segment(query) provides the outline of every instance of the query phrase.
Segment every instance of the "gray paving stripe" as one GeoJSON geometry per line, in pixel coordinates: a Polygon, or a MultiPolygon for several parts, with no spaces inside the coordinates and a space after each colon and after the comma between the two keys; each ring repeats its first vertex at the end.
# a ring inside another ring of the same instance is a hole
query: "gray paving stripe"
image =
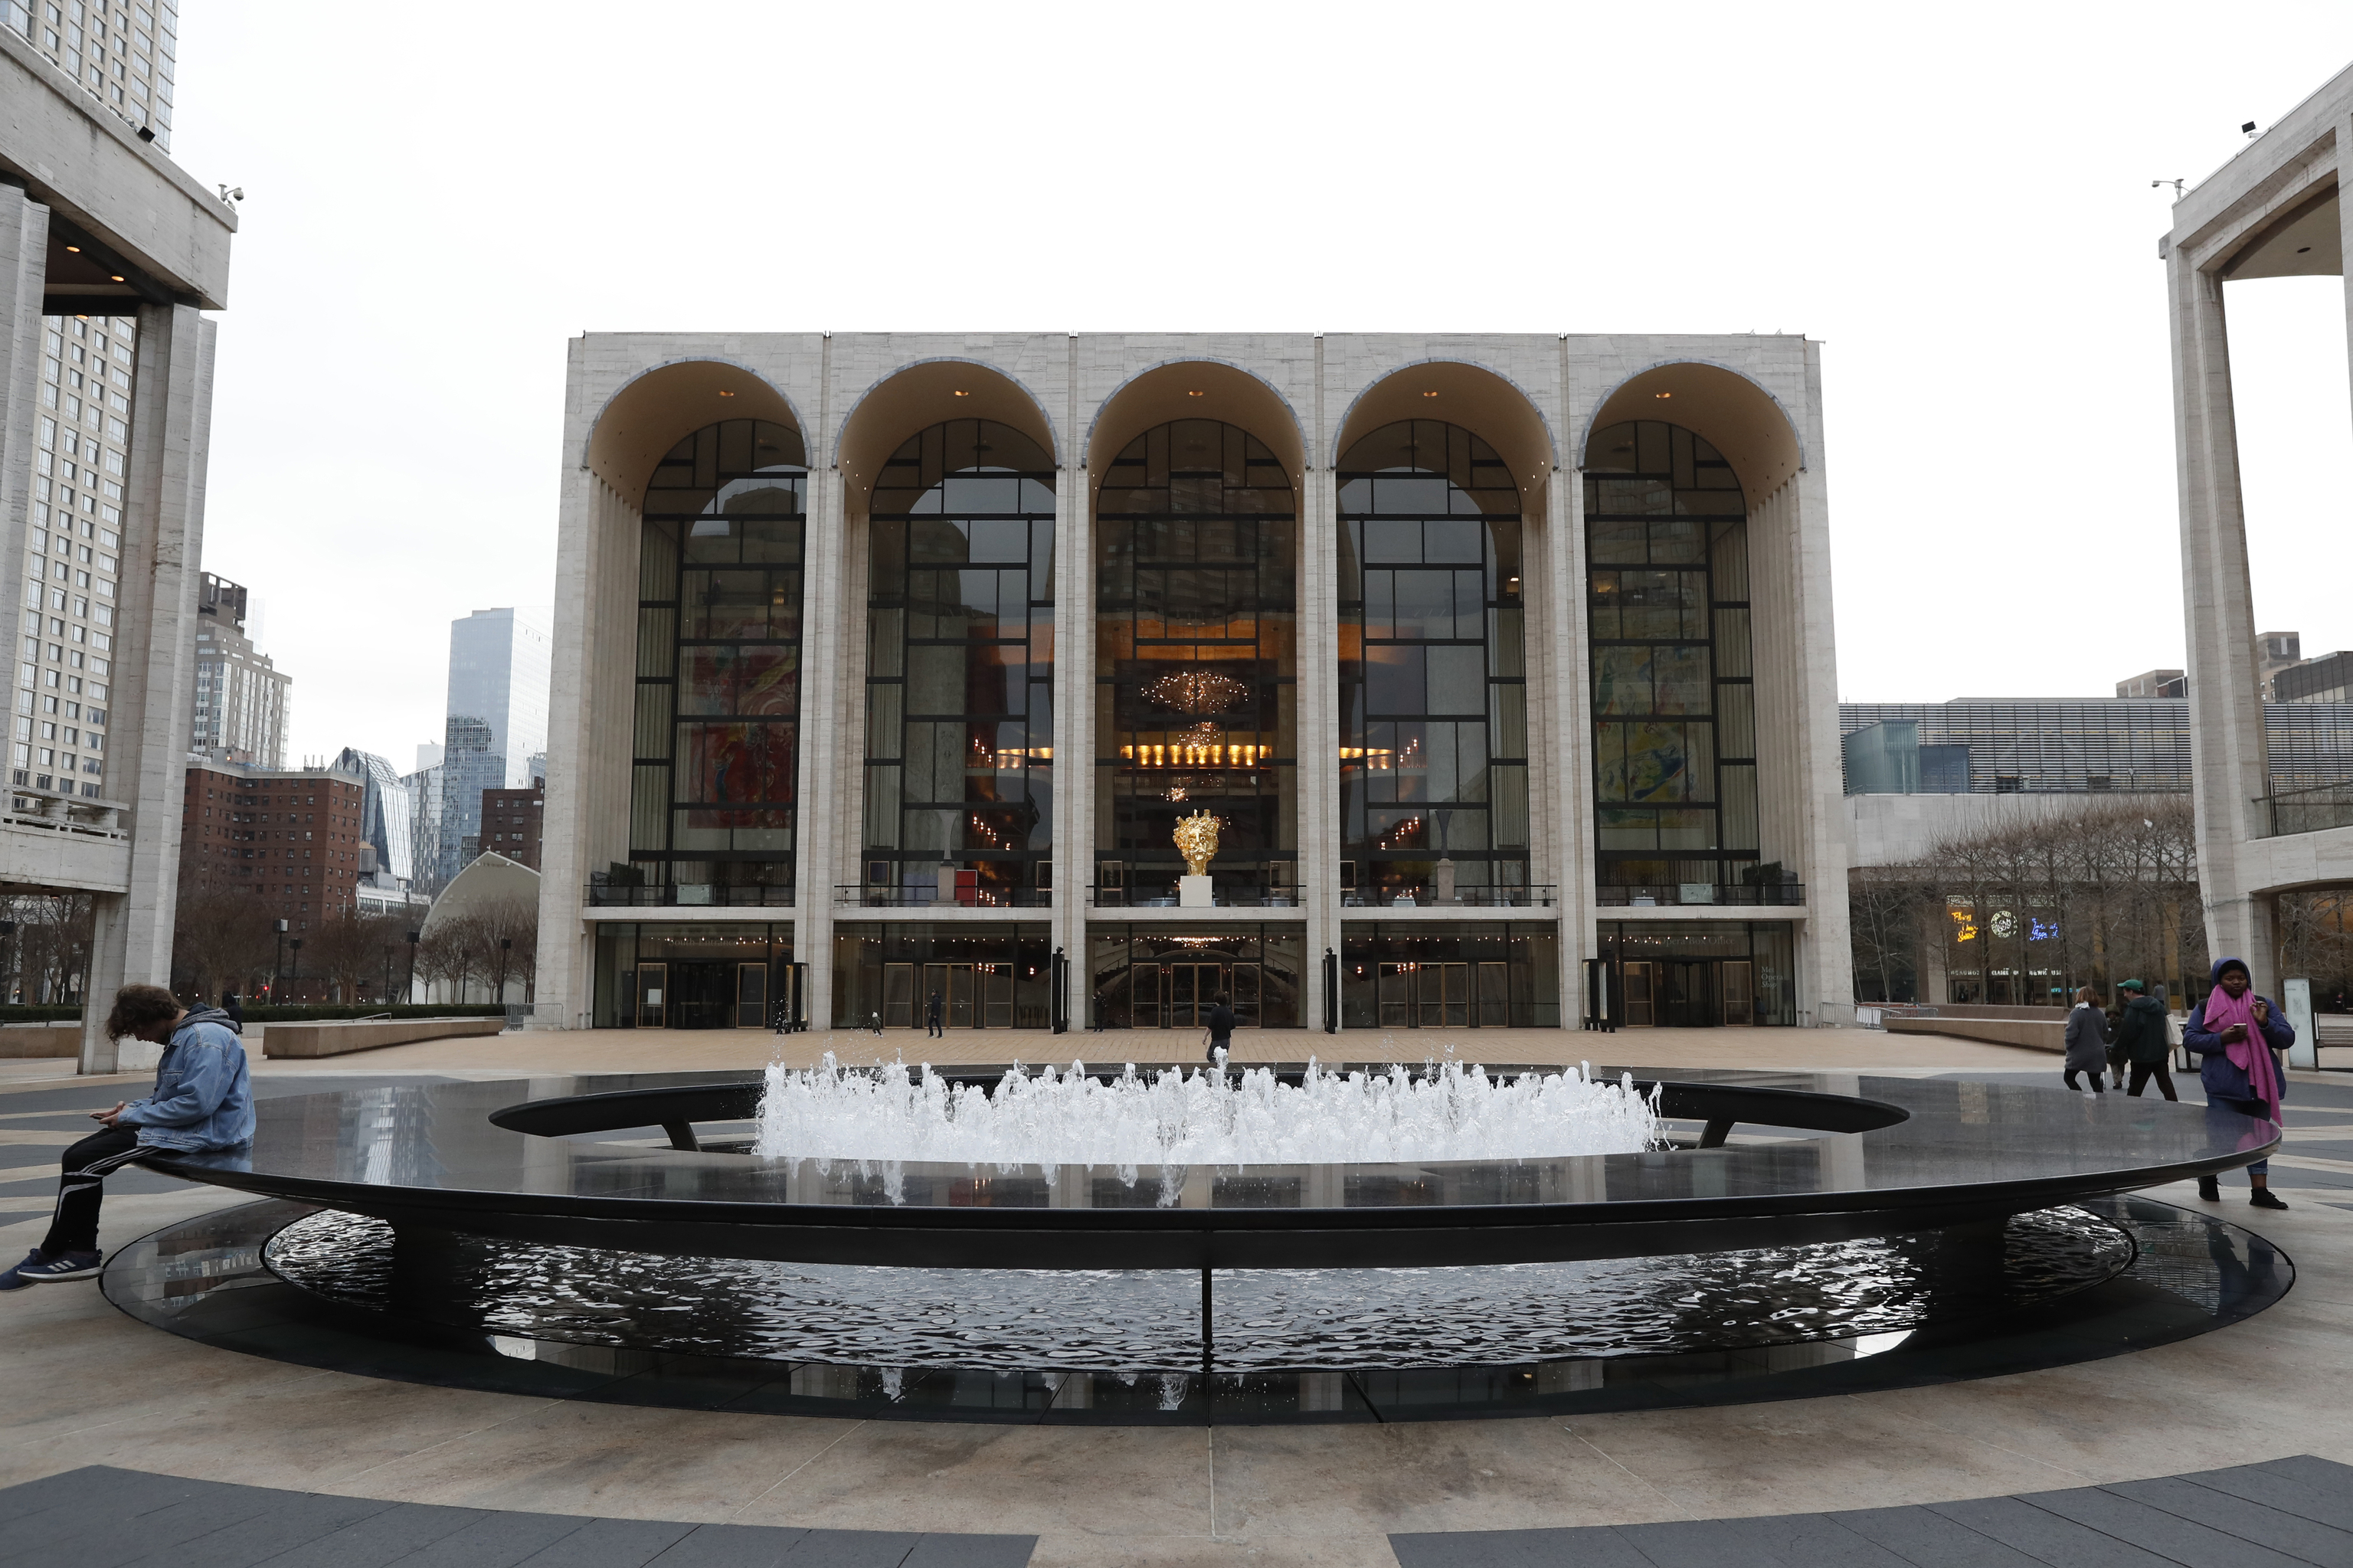
{"type": "Polygon", "coordinates": [[[642,1568],[697,1527],[682,1522],[605,1519],[587,1520],[581,1530],[521,1561],[515,1568],[642,1568]]]}
{"type": "Polygon", "coordinates": [[[1901,1560],[1869,1540],[1825,1522],[1820,1514],[1782,1518],[1672,1521],[1617,1527],[1617,1534],[1656,1568],[1718,1568],[1729,1563],[1769,1564],[1778,1568],[1811,1568],[1814,1563],[1852,1563],[1857,1568],[1905,1568],[1901,1560]],[[1825,1554],[1812,1537],[1839,1537],[1825,1554]]]}
{"type": "Polygon", "coordinates": [[[1834,1516],[1844,1527],[1884,1546],[1915,1568],[2046,1568],[2040,1560],[2002,1542],[1971,1531],[1918,1506],[1843,1511],[1834,1516]]]}
{"type": "Polygon", "coordinates": [[[2353,1532],[2257,1503],[2226,1491],[2179,1478],[2110,1485],[2101,1489],[2197,1521],[2306,1563],[2353,1565],[2353,1532]]]}
{"type": "Polygon", "coordinates": [[[487,1510],[435,1505],[401,1503],[257,1563],[254,1568],[379,1568],[401,1561],[489,1515],[487,1510]]]}
{"type": "Polygon", "coordinates": [[[2019,1499],[2190,1568],[2309,1568],[2296,1559],[2200,1522],[2094,1487],[2026,1495],[2019,1499]]]}
{"type": "Polygon", "coordinates": [[[2342,1483],[2310,1485],[2290,1474],[2276,1471],[2265,1466],[2252,1466],[2206,1472],[2194,1472],[2177,1478],[2242,1499],[2286,1516],[2306,1520],[2353,1532],[2353,1496],[2342,1483]]]}
{"type": "Polygon", "coordinates": [[[665,1568],[777,1568],[805,1531],[767,1527],[707,1523],[697,1528],[650,1562],[665,1568]]]}
{"type": "Polygon", "coordinates": [[[2168,1562],[2158,1554],[2115,1538],[2011,1496],[1958,1502],[1926,1505],[1932,1511],[2058,1568],[2148,1568],[2168,1562]]]}
{"type": "MultiPolygon", "coordinates": [[[[975,1534],[925,1534],[903,1561],[901,1568],[1026,1568],[1035,1550],[1036,1536],[975,1534]]],[[[1598,1568],[1609,1568],[1599,1559],[1588,1559],[1598,1568]]]]}
{"type": "Polygon", "coordinates": [[[1652,1568],[1651,1563],[1608,1526],[1579,1529],[1545,1529],[1398,1533],[1388,1537],[1401,1568],[1652,1568]]]}
{"type": "MultiPolygon", "coordinates": [[[[0,1489],[0,1561],[37,1568],[641,1568],[657,1561],[680,1568],[1024,1568],[1035,1549],[1035,1536],[824,1530],[628,1520],[407,1503],[186,1479],[104,1467],[90,1467],[0,1489]]],[[[1630,1555],[1626,1568],[1645,1568],[1630,1555]]]]}

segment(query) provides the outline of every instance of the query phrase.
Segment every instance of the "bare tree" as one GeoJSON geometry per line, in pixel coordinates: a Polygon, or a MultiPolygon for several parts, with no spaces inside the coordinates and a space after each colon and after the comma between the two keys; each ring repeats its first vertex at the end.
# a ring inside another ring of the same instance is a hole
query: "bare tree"
{"type": "Polygon", "coordinates": [[[174,942],[174,980],[184,995],[206,1001],[226,989],[251,992],[255,977],[270,973],[275,960],[276,931],[270,907],[247,887],[195,887],[185,892],[178,903],[174,942]]]}

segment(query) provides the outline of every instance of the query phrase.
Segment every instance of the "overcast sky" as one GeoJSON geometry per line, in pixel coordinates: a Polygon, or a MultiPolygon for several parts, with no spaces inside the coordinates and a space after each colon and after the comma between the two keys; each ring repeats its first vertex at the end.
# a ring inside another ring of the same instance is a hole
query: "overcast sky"
{"type": "MultiPolygon", "coordinates": [[[[495,3],[455,9],[186,0],[174,154],[197,178],[246,189],[221,338],[204,563],[265,601],[267,649],[294,678],[295,755],[361,746],[406,766],[441,732],[448,621],[475,609],[551,600],[565,340],[586,329],[1799,332],[1823,342],[1841,693],[1849,701],[2107,694],[2117,678],[2183,657],[2161,235],[2171,197],[2151,180],[2203,177],[2353,58],[2353,7],[2344,4],[1604,5],[913,5],[495,3]]],[[[2353,450],[2339,282],[2292,279],[2230,286],[2259,617],[2317,652],[2353,644],[2342,476],[2353,450]]]]}

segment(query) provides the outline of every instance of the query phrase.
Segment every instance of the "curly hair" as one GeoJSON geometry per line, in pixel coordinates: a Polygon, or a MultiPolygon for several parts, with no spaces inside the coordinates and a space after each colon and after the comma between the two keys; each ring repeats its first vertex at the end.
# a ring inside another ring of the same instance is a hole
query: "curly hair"
{"type": "Polygon", "coordinates": [[[131,984],[119,989],[105,1026],[109,1038],[122,1038],[157,1023],[171,1022],[180,1014],[184,1006],[170,991],[153,984],[131,984]]]}

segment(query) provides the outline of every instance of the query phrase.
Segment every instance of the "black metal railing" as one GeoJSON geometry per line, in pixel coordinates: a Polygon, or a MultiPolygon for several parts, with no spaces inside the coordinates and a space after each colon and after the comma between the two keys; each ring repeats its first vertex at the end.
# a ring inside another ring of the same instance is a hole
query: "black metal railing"
{"type": "Polygon", "coordinates": [[[1806,901],[1803,884],[1732,885],[1698,883],[1604,886],[1598,887],[1596,901],[1599,906],[1625,907],[1728,906],[1802,906],[1806,901]]]}
{"type": "Polygon", "coordinates": [[[2340,781],[2276,793],[2258,799],[2266,810],[2270,836],[2281,836],[2353,826],[2353,782],[2340,781]]]}
{"type": "MultiPolygon", "coordinates": [[[[1159,909],[1180,907],[1177,885],[1173,881],[1141,881],[1115,885],[1095,885],[1089,890],[1089,900],[1092,906],[1159,909]]],[[[1212,906],[1221,907],[1296,908],[1301,904],[1297,888],[1260,884],[1218,883],[1213,887],[1212,906]]]]}
{"type": "Polygon", "coordinates": [[[1026,887],[1008,890],[968,887],[955,890],[951,898],[941,900],[934,885],[919,884],[911,885],[836,885],[833,898],[836,906],[935,909],[944,908],[1052,907],[1052,895],[1050,890],[1026,887]]]}
{"type": "Polygon", "coordinates": [[[1342,894],[1343,907],[1550,907],[1557,902],[1556,885],[1456,887],[1451,899],[1440,897],[1436,888],[1427,885],[1370,889],[1345,889],[1342,894]]]}
{"type": "Polygon", "coordinates": [[[586,889],[586,903],[591,906],[649,907],[790,907],[795,904],[794,888],[789,885],[690,884],[666,885],[639,885],[592,882],[586,889]]]}

